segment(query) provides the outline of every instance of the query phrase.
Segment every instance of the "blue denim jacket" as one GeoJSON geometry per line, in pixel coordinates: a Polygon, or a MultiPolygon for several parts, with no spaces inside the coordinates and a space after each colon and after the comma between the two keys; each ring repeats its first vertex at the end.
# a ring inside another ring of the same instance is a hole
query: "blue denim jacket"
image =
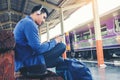
{"type": "MultiPolygon", "coordinates": [[[[40,42],[38,30],[38,26],[33,20],[30,16],[26,16],[25,18],[19,21],[17,25],[16,25],[13,34],[14,32],[14,37],[16,42],[15,51],[15,71],[18,71],[19,68],[27,64],[22,63],[28,58],[33,55],[41,54],[41,55],[46,52],[53,48],[54,46],[55,48],[56,42],[55,40],[51,40],[50,42],[42,43],[40,42]]],[[[35,60],[34,63],[35,65],[35,60]]],[[[37,62],[36,64],[38,64],[37,62]]]]}

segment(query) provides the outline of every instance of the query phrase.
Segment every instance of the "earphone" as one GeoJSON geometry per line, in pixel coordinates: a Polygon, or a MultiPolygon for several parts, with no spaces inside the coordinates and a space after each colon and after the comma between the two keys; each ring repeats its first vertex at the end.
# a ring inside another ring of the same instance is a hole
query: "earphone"
{"type": "Polygon", "coordinates": [[[42,14],[41,13],[41,11],[43,7],[42,5],[41,7],[37,12],[38,15],[42,14]]]}

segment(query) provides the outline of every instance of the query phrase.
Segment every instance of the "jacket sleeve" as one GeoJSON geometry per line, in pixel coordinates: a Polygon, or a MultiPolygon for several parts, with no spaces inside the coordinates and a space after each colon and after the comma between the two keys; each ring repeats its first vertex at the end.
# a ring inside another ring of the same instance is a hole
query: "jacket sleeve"
{"type": "Polygon", "coordinates": [[[56,41],[54,40],[49,41],[51,42],[42,43],[40,42],[38,30],[37,26],[35,25],[31,22],[27,22],[26,25],[28,26],[24,26],[24,33],[28,42],[28,44],[36,53],[41,54],[48,51],[54,47],[55,47],[56,43],[56,41]]]}

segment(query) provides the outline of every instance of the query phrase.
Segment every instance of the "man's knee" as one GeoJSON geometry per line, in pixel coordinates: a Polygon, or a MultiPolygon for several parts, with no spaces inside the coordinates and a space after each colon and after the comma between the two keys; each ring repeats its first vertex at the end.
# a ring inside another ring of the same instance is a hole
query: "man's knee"
{"type": "Polygon", "coordinates": [[[58,45],[60,48],[61,49],[64,51],[66,50],[66,45],[63,43],[58,43],[58,45]]]}

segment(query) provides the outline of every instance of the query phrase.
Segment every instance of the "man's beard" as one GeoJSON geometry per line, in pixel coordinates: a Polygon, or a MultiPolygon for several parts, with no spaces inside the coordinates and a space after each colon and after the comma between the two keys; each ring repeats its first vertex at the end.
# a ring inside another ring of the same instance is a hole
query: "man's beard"
{"type": "Polygon", "coordinates": [[[40,22],[42,23],[40,24],[36,22],[35,23],[39,26],[43,25],[44,22],[40,22]]]}

